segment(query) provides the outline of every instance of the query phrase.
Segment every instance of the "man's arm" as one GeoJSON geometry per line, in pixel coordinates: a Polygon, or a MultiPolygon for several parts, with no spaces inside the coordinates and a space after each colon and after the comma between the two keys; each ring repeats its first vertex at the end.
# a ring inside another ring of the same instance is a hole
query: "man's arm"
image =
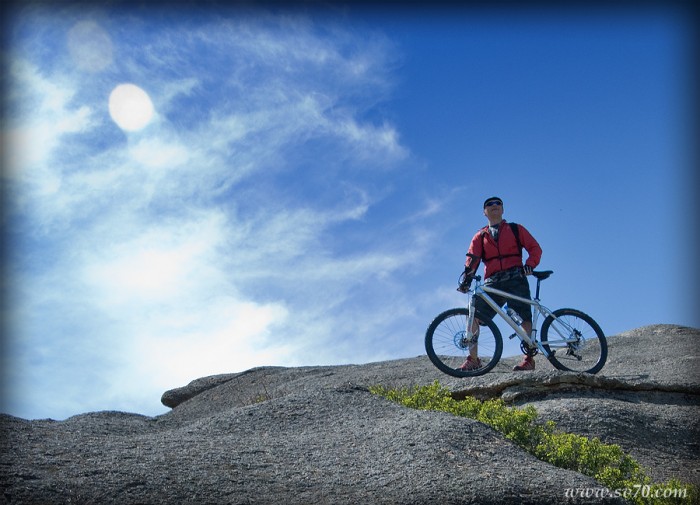
{"type": "Polygon", "coordinates": [[[472,238],[466,257],[465,264],[465,272],[470,272],[471,276],[475,274],[480,264],[483,254],[483,242],[481,239],[481,231],[472,238]]]}
{"type": "Polygon", "coordinates": [[[525,264],[533,269],[539,265],[542,254],[542,250],[539,244],[524,226],[520,225],[520,229],[519,231],[521,244],[529,254],[525,264]]]}
{"type": "Polygon", "coordinates": [[[472,238],[466,258],[464,270],[460,277],[459,282],[458,291],[465,293],[469,290],[472,280],[479,266],[483,252],[483,244],[480,238],[480,233],[478,233],[472,238]]]}

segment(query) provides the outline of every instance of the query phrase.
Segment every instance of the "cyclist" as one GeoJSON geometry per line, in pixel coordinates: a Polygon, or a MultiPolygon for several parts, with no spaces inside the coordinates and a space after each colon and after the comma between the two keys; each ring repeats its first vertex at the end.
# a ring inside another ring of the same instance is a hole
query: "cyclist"
{"type": "MultiPolygon", "coordinates": [[[[542,251],[538,243],[525,227],[519,224],[509,223],[503,219],[503,200],[498,197],[489,197],[483,204],[483,212],[489,224],[478,231],[471,240],[465,264],[465,269],[460,280],[459,291],[466,292],[479,266],[480,262],[484,262],[484,283],[492,287],[530,300],[530,288],[526,278],[539,263],[542,251]],[[527,261],[523,265],[522,248],[528,252],[527,261]]],[[[532,329],[532,313],[529,305],[515,300],[509,300],[497,295],[490,295],[501,308],[506,303],[523,319],[522,326],[529,336],[532,329]]],[[[473,370],[482,367],[475,344],[466,360],[460,368],[464,370],[473,370]]],[[[479,297],[475,301],[475,310],[490,319],[496,312],[479,297]]],[[[513,371],[535,370],[534,358],[526,354],[521,363],[515,366],[513,371]]],[[[480,321],[475,318],[472,332],[478,333],[480,321]]]]}

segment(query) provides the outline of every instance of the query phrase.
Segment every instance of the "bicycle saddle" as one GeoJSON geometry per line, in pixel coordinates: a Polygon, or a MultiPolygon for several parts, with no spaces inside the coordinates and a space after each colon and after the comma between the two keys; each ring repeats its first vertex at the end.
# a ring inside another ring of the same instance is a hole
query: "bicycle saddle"
{"type": "Polygon", "coordinates": [[[552,273],[553,275],[553,271],[549,270],[547,271],[534,271],[533,270],[532,275],[539,280],[543,280],[548,278],[552,273]]]}

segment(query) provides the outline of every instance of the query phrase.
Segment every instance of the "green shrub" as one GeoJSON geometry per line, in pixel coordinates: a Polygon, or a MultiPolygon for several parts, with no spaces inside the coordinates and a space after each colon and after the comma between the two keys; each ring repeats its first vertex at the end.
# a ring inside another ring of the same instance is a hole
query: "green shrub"
{"type": "Polygon", "coordinates": [[[422,410],[444,411],[454,415],[474,419],[494,428],[506,438],[542,460],[558,467],[573,470],[593,478],[612,491],[617,490],[633,503],[648,504],[698,503],[698,490],[695,486],[682,484],[677,478],[662,484],[653,484],[635,459],[624,453],[619,445],[602,443],[598,438],[590,439],[580,435],[558,431],[553,421],[538,422],[538,414],[533,406],[523,408],[509,407],[500,399],[480,401],[472,397],[456,401],[449,390],[435,381],[432,385],[398,389],[388,389],[381,386],[370,387],[371,392],[407,407],[422,410]]]}

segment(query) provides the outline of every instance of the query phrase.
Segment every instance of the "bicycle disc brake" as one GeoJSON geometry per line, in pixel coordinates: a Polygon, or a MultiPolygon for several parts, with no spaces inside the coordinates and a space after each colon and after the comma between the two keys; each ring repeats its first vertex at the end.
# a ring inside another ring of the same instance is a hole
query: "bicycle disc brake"
{"type": "Polygon", "coordinates": [[[460,349],[467,350],[471,349],[478,341],[478,335],[472,335],[471,338],[467,337],[467,332],[464,330],[457,332],[454,336],[454,345],[460,349]]]}

